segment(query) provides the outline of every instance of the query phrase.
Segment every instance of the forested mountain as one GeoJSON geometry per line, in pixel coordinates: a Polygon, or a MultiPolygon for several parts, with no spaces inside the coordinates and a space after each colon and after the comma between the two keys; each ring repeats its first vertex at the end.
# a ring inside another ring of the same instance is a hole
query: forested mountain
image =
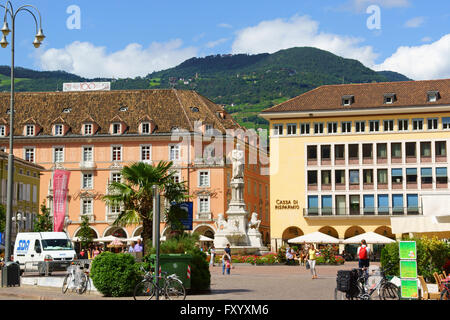
{"type": "MultiPolygon", "coordinates": [[[[302,47],[282,50],[272,54],[264,54],[250,55],[243,54],[231,55],[217,55],[190,59],[173,68],[152,73],[144,77],[139,77],[132,79],[86,79],[63,71],[49,72],[42,72],[21,68],[16,68],[16,91],[52,91],[61,90],[63,82],[102,81],[112,81],[112,90],[133,89],[151,89],[162,88],[193,89],[217,103],[225,105],[228,112],[232,113],[237,120],[246,127],[267,127],[267,122],[256,115],[263,109],[325,84],[358,83],[397,81],[411,80],[400,74],[389,71],[376,72],[366,67],[356,60],[342,58],[326,51],[308,47],[302,47]]],[[[10,84],[9,77],[10,67],[0,67],[0,90],[8,91],[10,84]]]]}

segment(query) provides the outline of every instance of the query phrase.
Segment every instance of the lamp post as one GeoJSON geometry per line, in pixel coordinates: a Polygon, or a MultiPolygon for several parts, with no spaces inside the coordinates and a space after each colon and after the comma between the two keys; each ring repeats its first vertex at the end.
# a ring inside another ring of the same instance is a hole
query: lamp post
{"type": "Polygon", "coordinates": [[[11,228],[13,196],[14,176],[14,157],[13,153],[14,133],[14,110],[15,78],[14,74],[15,60],[15,25],[18,14],[22,12],[28,12],[34,19],[36,27],[36,35],[33,44],[35,48],[39,48],[45,37],[43,33],[41,15],[38,9],[32,5],[24,5],[15,10],[12,5],[11,1],[7,1],[5,5],[0,5],[0,8],[4,8],[4,23],[1,31],[3,35],[0,44],[1,48],[6,48],[9,44],[6,37],[11,33],[11,91],[10,114],[9,141],[8,173],[7,196],[7,203],[5,235],[5,261],[7,262],[11,260],[11,228]],[[8,21],[9,19],[11,23],[11,29],[9,28],[8,21]],[[38,22],[37,16],[40,18],[38,22]]]}
{"type": "Polygon", "coordinates": [[[19,212],[18,211],[17,215],[12,217],[12,221],[15,222],[17,222],[17,233],[20,233],[21,227],[22,222],[26,222],[26,217],[24,216],[19,212]]]}

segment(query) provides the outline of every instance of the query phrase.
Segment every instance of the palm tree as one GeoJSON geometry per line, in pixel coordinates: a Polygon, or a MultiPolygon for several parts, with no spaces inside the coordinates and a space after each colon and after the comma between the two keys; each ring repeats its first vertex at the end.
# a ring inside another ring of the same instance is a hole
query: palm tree
{"type": "MultiPolygon", "coordinates": [[[[179,183],[174,181],[174,173],[171,169],[173,165],[173,162],[160,161],[156,167],[142,162],[135,163],[130,166],[126,166],[121,170],[122,178],[122,182],[111,182],[108,188],[109,192],[103,199],[110,205],[121,205],[123,208],[114,223],[114,225],[122,226],[138,224],[142,224],[143,228],[142,234],[143,242],[145,245],[152,236],[153,210],[153,186],[158,186],[160,191],[169,203],[180,202],[187,198],[187,191],[183,182],[179,183]]],[[[166,210],[168,219],[180,217],[176,208],[166,210]]]]}

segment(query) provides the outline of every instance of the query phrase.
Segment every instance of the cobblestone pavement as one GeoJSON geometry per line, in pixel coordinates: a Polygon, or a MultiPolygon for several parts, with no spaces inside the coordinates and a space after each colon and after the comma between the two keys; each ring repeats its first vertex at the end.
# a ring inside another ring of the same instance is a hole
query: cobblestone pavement
{"type": "MultiPolygon", "coordinates": [[[[346,262],[345,265],[335,266],[317,266],[319,279],[312,279],[309,271],[303,266],[288,266],[284,265],[262,266],[254,266],[246,264],[235,264],[230,275],[222,275],[222,269],[219,265],[211,268],[211,292],[206,294],[188,295],[186,300],[333,300],[337,270],[357,268],[357,262],[346,262]]],[[[93,292],[83,295],[79,295],[75,293],[62,294],[60,288],[50,287],[43,287],[28,285],[23,285],[20,287],[0,288],[0,300],[129,300],[133,298],[115,298],[103,297],[100,293],[93,292]]],[[[377,262],[371,265],[379,265],[377,262]]]]}

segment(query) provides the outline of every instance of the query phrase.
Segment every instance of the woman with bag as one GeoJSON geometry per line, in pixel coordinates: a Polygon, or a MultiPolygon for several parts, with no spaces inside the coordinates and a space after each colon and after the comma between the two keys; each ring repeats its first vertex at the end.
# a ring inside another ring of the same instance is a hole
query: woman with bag
{"type": "MultiPolygon", "coordinates": [[[[310,271],[311,269],[312,279],[317,279],[317,273],[315,268],[316,262],[316,253],[319,251],[315,248],[314,244],[311,244],[308,251],[308,258],[307,263],[309,266],[310,271]]],[[[308,269],[308,265],[307,264],[307,269],[308,269]]]]}

